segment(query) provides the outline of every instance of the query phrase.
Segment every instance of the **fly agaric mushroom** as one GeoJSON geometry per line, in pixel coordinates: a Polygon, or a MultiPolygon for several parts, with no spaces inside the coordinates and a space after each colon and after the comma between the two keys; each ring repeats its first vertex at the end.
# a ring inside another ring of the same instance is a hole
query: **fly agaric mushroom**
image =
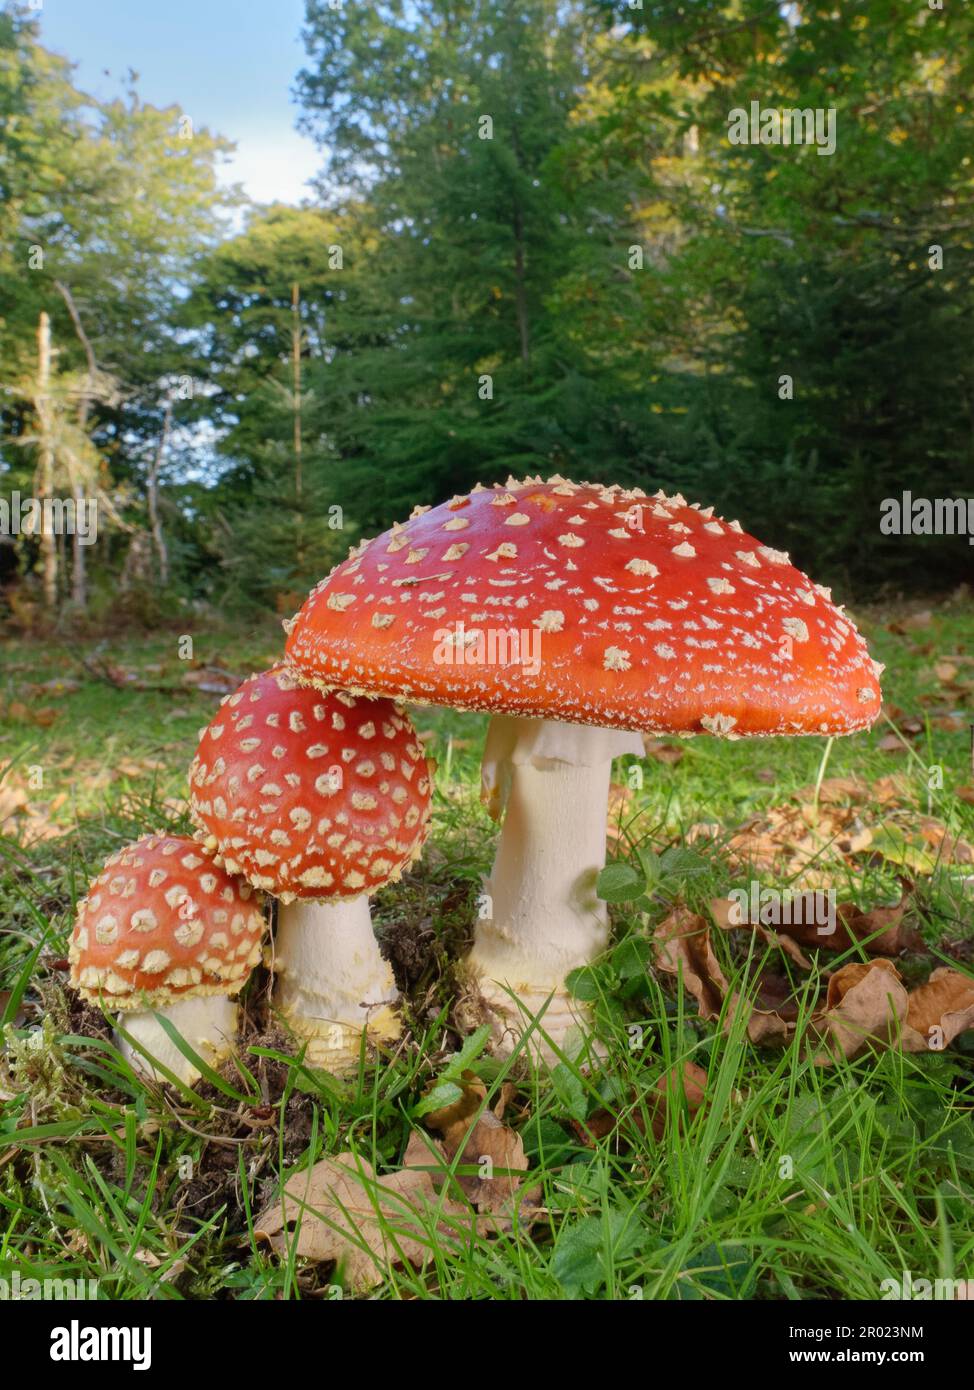
{"type": "Polygon", "coordinates": [[[245,681],[223,704],[203,734],[190,774],[191,813],[204,838],[204,848],[226,867],[280,900],[274,957],[282,1012],[296,1035],[308,1040],[307,1061],[337,1072],[357,1062],[363,1030],[374,1040],[394,1040],[401,1029],[394,1006],[398,996],[390,967],[380,954],[371,923],[369,895],[395,878],[419,855],[426,832],[431,802],[430,772],[410,720],[393,701],[363,699],[338,690],[325,694],[299,685],[282,666],[245,681]]]}
{"type": "Polygon", "coordinates": [[[851,733],[871,726],[880,710],[879,672],[851,621],[784,555],[680,496],[572,482],[556,477],[480,487],[432,509],[416,508],[409,521],[354,549],[313,591],[290,626],[286,655],[303,680],[492,714],[483,767],[484,796],[494,816],[507,809],[488,890],[491,912],[479,923],[470,962],[510,1044],[519,1029],[509,990],[533,1013],[551,996],[541,1027],[558,1044],[576,1017],[563,978],[603,949],[609,935],[606,908],[595,896],[596,875],[604,863],[608,782],[612,757],[644,751],[632,731],[725,737],[851,733]]]}
{"type": "MultiPolygon", "coordinates": [[[[70,982],[83,998],[124,1013],[124,1028],[158,1062],[190,1085],[200,1074],[157,1022],[156,1012],[169,1020],[195,1052],[211,1063],[230,1051],[236,1026],[236,1006],[231,997],[240,991],[260,957],[264,919],[252,898],[252,888],[207,862],[193,838],[151,834],[110,857],[79,905],[69,948],[70,982]]],[[[123,1038],[118,1046],[134,1066],[160,1078],[162,1074],[123,1038]]]]}

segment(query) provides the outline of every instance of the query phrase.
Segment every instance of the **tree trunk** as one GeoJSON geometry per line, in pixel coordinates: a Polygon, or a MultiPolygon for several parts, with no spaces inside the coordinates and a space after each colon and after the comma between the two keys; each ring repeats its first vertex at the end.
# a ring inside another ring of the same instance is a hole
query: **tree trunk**
{"type": "MultiPolygon", "coordinates": [[[[69,288],[59,280],[55,280],[55,285],[64,300],[79,340],[85,353],[88,377],[88,391],[81,396],[78,409],[78,422],[82,432],[86,430],[92,395],[96,389],[97,375],[97,365],[92,346],[87,336],[79,313],[69,288]]],[[[77,531],[77,519],[85,502],[83,486],[79,481],[72,489],[76,512],[76,532],[73,539],[71,601],[75,607],[83,609],[87,606],[87,576],[85,548],[77,531]]]]}
{"type": "Polygon", "coordinates": [[[78,533],[78,521],[82,514],[85,503],[84,489],[80,483],[76,483],[73,488],[73,494],[75,505],[75,534],[73,538],[71,600],[73,607],[84,609],[87,604],[87,578],[85,548],[78,533]]]}
{"type": "Polygon", "coordinates": [[[172,405],[171,400],[167,400],[158,445],[149,471],[147,483],[147,495],[148,513],[153,543],[157,557],[160,586],[167,587],[169,580],[169,566],[168,551],[163,532],[158,506],[158,483],[159,473],[171,426],[172,405]]]}
{"type": "Polygon", "coordinates": [[[296,282],[292,286],[292,363],[293,385],[293,435],[296,526],[295,563],[297,574],[301,573],[303,566],[302,550],[303,546],[302,506],[303,492],[303,453],[301,399],[301,352],[300,285],[296,282]]]}
{"type": "Polygon", "coordinates": [[[40,529],[40,541],[44,603],[49,613],[53,614],[57,607],[58,567],[56,540],[52,526],[44,526],[43,503],[53,495],[54,459],[50,389],[51,349],[50,323],[48,314],[42,310],[39,317],[38,332],[38,365],[35,402],[35,408],[38,422],[39,452],[37,476],[37,491],[42,510],[40,529]]]}

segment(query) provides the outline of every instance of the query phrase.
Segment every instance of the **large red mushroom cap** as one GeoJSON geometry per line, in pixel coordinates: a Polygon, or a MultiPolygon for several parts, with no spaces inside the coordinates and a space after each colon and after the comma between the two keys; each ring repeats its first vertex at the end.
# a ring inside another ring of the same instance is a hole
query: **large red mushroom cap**
{"type": "Polygon", "coordinates": [[[110,857],[79,905],[69,950],[71,984],[88,1001],[104,1000],[117,1010],[139,1009],[151,1004],[160,1006],[193,995],[235,994],[241,989],[260,957],[264,920],[253,899],[250,884],[235,880],[201,854],[198,844],[187,836],[149,835],[110,857]]]}
{"type": "Polygon", "coordinates": [[[481,488],[431,509],[418,508],[407,522],[358,547],[317,586],[290,625],[286,656],[303,679],[421,702],[624,729],[731,735],[846,734],[871,726],[881,709],[878,671],[851,620],[788,557],[682,497],[570,482],[555,476],[481,488]]]}
{"type": "Polygon", "coordinates": [[[391,699],[370,700],[335,689],[326,693],[301,685],[281,666],[251,678],[227,698],[203,734],[190,773],[191,813],[209,848],[231,872],[244,874],[254,885],[282,899],[343,899],[372,893],[399,874],[418,855],[426,835],[431,803],[429,767],[409,717],[391,699]]]}

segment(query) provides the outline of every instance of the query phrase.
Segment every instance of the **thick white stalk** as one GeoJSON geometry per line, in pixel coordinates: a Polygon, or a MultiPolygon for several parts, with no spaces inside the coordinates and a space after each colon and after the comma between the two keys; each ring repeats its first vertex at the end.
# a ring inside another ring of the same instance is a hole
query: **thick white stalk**
{"type": "MultiPolygon", "coordinates": [[[[493,869],[485,885],[486,898],[469,963],[496,1018],[495,1049],[508,1054],[525,1028],[525,1013],[544,1013],[539,1026],[561,1047],[570,1028],[585,1019],[563,985],[568,973],[590,962],[607,944],[609,929],[607,909],[595,892],[597,876],[605,862],[607,809],[612,757],[643,752],[638,735],[558,722],[496,717],[491,722],[484,756],[483,781],[485,798],[495,816],[506,810],[493,869]],[[520,1009],[507,991],[513,991],[525,1009],[520,1009]]],[[[540,1039],[533,1051],[549,1062],[555,1054],[540,1039]]]]}
{"type": "MultiPolygon", "coordinates": [[[[136,1010],[123,1012],[118,1018],[118,1024],[148,1051],[152,1058],[191,1086],[201,1074],[178,1049],[156,1019],[155,1014],[160,1014],[172,1023],[183,1038],[202,1059],[212,1066],[232,1051],[236,1029],[237,1009],[235,1001],[223,993],[187,997],[152,1011],[136,1010]]],[[[134,1068],[158,1080],[168,1079],[127,1041],[118,1036],[119,1049],[134,1068]]]]}
{"type": "Polygon", "coordinates": [[[371,921],[368,897],[361,895],[353,899],[317,902],[296,901],[279,906],[273,963],[278,980],[276,1000],[290,1028],[309,1043],[304,1057],[308,1064],[334,1072],[346,1071],[358,1064],[362,1031],[375,1041],[390,1041],[398,1037],[402,1027],[394,1008],[398,995],[391,968],[380,954],[371,921]]]}

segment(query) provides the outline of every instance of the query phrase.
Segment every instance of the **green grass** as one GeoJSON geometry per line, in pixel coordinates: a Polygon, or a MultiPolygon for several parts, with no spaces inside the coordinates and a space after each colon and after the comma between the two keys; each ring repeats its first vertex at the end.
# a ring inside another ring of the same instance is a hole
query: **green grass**
{"type": "MultiPolygon", "coordinates": [[[[394,1056],[367,1059],[346,1083],[305,1068],[268,1008],[266,973],[258,970],[246,993],[240,1064],[188,1093],[145,1083],[114,1050],[107,1021],[68,996],[62,964],[75,901],[111,850],[152,828],[190,829],[184,813],[185,769],[218,697],[188,686],[176,631],[103,643],[6,642],[0,679],[0,1016],[10,1025],[0,1057],[0,1277],[97,1278],[102,1298],[350,1297],[339,1269],[276,1256],[254,1237],[253,1219],[296,1168],[351,1148],[383,1174],[399,1166],[410,1132],[422,1127],[423,1099],[471,1027],[453,968],[470,940],[480,874],[489,867],[496,829],[479,805],[478,766],[485,721],[452,712],[421,710],[415,716],[438,763],[434,828],[425,858],[405,882],[379,894],[374,915],[406,995],[407,1043],[394,1056]],[[169,690],[118,689],[80,664],[93,656],[169,690]],[[30,689],[58,677],[80,682],[69,694],[30,689]],[[48,726],[31,723],[32,710],[58,710],[48,726]]],[[[521,1132],[543,1210],[536,1222],[501,1233],[429,1227],[426,1267],[392,1266],[373,1298],[519,1299],[874,1298],[886,1277],[974,1278],[974,1035],[964,1035],[943,1054],[872,1053],[822,1069],[797,1048],[756,1050],[735,1020],[728,1032],[697,1017],[694,1002],[648,964],[647,936],[678,894],[696,909],[749,876],[729,867],[719,840],[700,845],[696,869],[652,896],[647,912],[614,907],[614,948],[586,980],[607,1060],[591,1073],[570,1059],[540,1075],[518,1057],[503,1065],[482,1052],[472,1063],[493,1098],[508,1080],[517,1086],[506,1119],[521,1132]],[[706,1104],[692,1117],[676,1099],[667,1107],[665,1134],[653,1138],[650,1101],[659,1076],[689,1060],[707,1072],[706,1104]],[[586,1137],[586,1120],[607,1108],[619,1115],[614,1130],[597,1141],[586,1137]]],[[[697,738],[674,768],[650,761],[621,818],[619,855],[680,844],[693,824],[716,821],[727,833],[816,780],[827,747],[822,739],[726,742],[697,738]]],[[[913,806],[974,841],[974,808],[954,792],[972,777],[969,733],[928,723],[899,756],[878,747],[889,726],[832,745],[825,774],[874,781],[896,770],[907,774],[913,806]]],[[[886,700],[908,714],[971,718],[971,688],[940,686],[933,663],[974,649],[974,610],[962,599],[937,609],[931,626],[902,635],[887,630],[890,614],[859,614],[875,654],[887,663],[886,700]]],[[[915,918],[928,949],[899,963],[907,980],[924,979],[932,964],[972,970],[974,867],[940,864],[915,887],[915,918]]],[[[243,676],[268,664],[280,650],[280,631],[270,625],[247,632],[205,631],[195,637],[195,658],[243,676]]],[[[842,897],[868,905],[897,896],[896,866],[882,859],[822,859],[842,897]]],[[[744,933],[713,933],[725,970],[740,989],[753,977],[756,947],[744,933]]],[[[861,813],[875,825],[886,813],[869,806],[861,813]]],[[[974,681],[974,664],[962,664],[959,680],[974,681]]]]}

